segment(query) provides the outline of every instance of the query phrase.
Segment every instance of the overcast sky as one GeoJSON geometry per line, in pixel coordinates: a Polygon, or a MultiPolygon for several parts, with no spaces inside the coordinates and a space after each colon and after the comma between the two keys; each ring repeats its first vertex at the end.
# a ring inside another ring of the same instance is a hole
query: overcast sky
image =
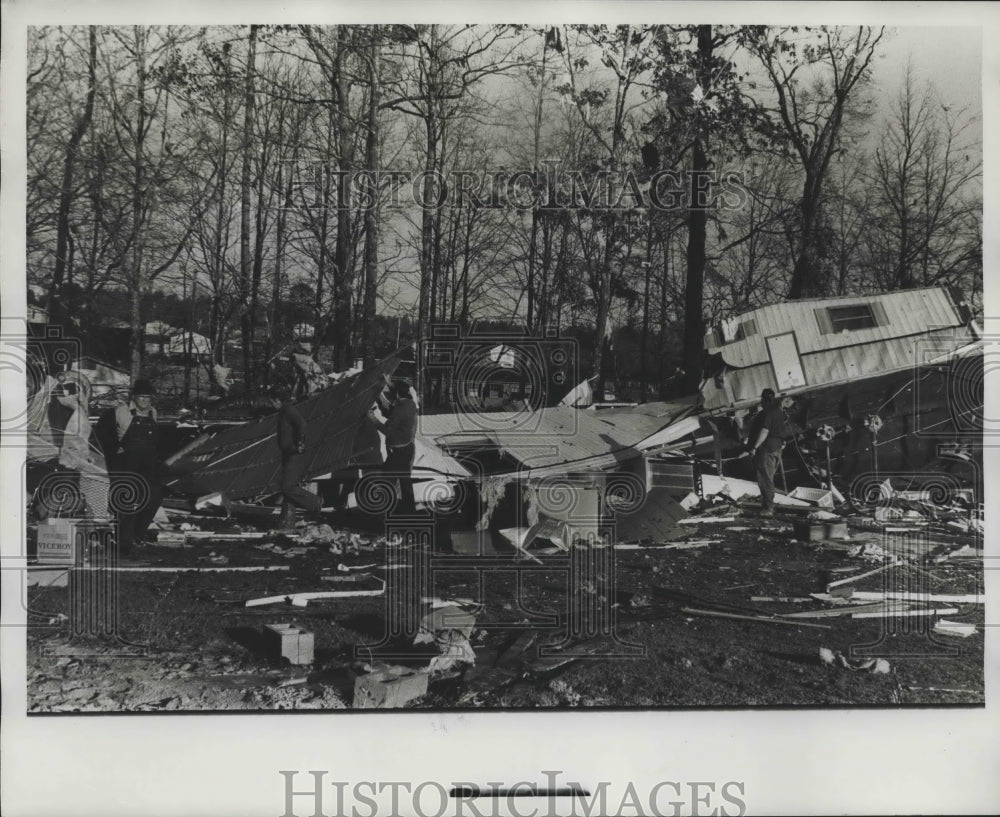
{"type": "Polygon", "coordinates": [[[882,47],[883,58],[879,60],[875,72],[875,81],[883,92],[893,98],[900,88],[907,59],[911,60],[919,88],[927,79],[936,85],[944,101],[958,108],[967,107],[972,111],[981,112],[982,100],[982,34],[980,29],[916,26],[892,28],[882,47]]]}

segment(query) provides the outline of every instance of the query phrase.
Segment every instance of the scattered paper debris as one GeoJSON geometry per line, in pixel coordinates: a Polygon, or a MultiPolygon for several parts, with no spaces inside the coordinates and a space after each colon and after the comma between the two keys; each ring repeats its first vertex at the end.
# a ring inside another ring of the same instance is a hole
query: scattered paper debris
{"type": "Polygon", "coordinates": [[[935,624],[933,631],[937,633],[965,638],[973,635],[978,631],[974,623],[958,622],[943,619],[939,619],[935,624]]]}

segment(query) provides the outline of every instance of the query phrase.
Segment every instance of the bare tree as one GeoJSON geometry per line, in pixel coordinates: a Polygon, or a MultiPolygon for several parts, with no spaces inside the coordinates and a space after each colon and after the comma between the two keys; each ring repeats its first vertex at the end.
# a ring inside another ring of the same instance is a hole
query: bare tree
{"type": "Polygon", "coordinates": [[[981,213],[980,182],[982,163],[974,130],[976,122],[965,110],[953,112],[928,85],[921,93],[915,86],[912,70],[907,68],[904,83],[876,148],[868,181],[873,189],[870,217],[877,229],[868,231],[872,282],[884,289],[960,283],[970,242],[975,246],[978,232],[974,225],[981,213]]]}
{"type": "Polygon", "coordinates": [[[800,162],[804,176],[799,208],[798,238],[795,264],[787,295],[793,299],[825,294],[830,286],[817,257],[823,190],[831,161],[841,145],[845,120],[859,93],[870,78],[871,65],[885,30],[862,26],[854,29],[823,27],[798,34],[796,29],[755,27],[747,29],[743,40],[764,69],[774,95],[772,110],[776,129],[800,162]]]}

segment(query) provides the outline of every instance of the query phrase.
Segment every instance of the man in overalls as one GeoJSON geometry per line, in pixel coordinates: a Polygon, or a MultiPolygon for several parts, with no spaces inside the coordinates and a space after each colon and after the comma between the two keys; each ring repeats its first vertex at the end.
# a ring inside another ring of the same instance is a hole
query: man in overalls
{"type": "Polygon", "coordinates": [[[160,485],[160,464],[157,449],[157,413],[152,401],[156,391],[150,381],[139,378],[133,386],[131,400],[116,407],[115,412],[116,433],[118,444],[110,463],[113,481],[119,485],[118,490],[113,490],[113,510],[117,511],[119,554],[128,555],[136,543],[148,541],[148,529],[160,506],[162,499],[162,489],[160,485]],[[140,485],[132,489],[123,484],[139,477],[140,485]]]}

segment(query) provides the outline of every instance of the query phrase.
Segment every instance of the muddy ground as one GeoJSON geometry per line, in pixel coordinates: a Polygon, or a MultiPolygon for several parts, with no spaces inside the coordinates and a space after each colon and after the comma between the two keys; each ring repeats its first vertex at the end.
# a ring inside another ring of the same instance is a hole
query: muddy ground
{"type": "MultiPolygon", "coordinates": [[[[848,542],[796,541],[789,515],[763,520],[749,507],[733,507],[735,519],[690,525],[687,537],[660,547],[615,548],[612,572],[581,581],[564,553],[532,550],[542,565],[502,549],[479,556],[432,555],[432,596],[480,603],[470,642],[477,659],[433,676],[426,694],[405,705],[415,709],[582,707],[617,708],[980,705],[984,704],[983,605],[958,604],[956,613],[932,617],[774,619],[773,614],[832,608],[833,604],[808,598],[832,581],[879,567],[878,549],[863,557],[850,549],[880,543],[883,532],[862,520],[852,522],[848,542]],[[967,639],[928,632],[937,618],[976,624],[976,633],[967,639]],[[707,613],[769,617],[765,621],[717,617],[707,613]],[[820,659],[822,647],[836,658],[831,664],[820,659]]],[[[409,572],[385,570],[391,546],[369,529],[358,529],[362,546],[353,553],[333,553],[327,543],[291,550],[294,543],[278,538],[170,543],[142,548],[132,566],[191,567],[275,566],[281,570],[264,572],[116,572],[116,636],[73,636],[70,604],[83,587],[28,587],[28,713],[351,709],[355,679],[380,661],[377,645],[398,613],[386,595],[245,607],[246,599],[299,592],[380,587],[378,577],[409,572]],[[264,624],[290,623],[314,634],[314,661],[292,666],[269,651],[261,635],[264,624]],[[323,578],[350,575],[346,568],[371,564],[357,581],[323,578]]],[[[981,558],[912,561],[913,569],[885,571],[853,584],[857,590],[880,590],[886,581],[921,592],[960,594],[982,593],[982,562],[981,558]]],[[[412,637],[388,644],[397,656],[382,663],[423,667],[439,652],[433,644],[412,647],[412,637]]],[[[337,530],[351,530],[352,520],[330,520],[337,530]]],[[[954,548],[957,538],[944,536],[944,546],[954,548]]]]}

